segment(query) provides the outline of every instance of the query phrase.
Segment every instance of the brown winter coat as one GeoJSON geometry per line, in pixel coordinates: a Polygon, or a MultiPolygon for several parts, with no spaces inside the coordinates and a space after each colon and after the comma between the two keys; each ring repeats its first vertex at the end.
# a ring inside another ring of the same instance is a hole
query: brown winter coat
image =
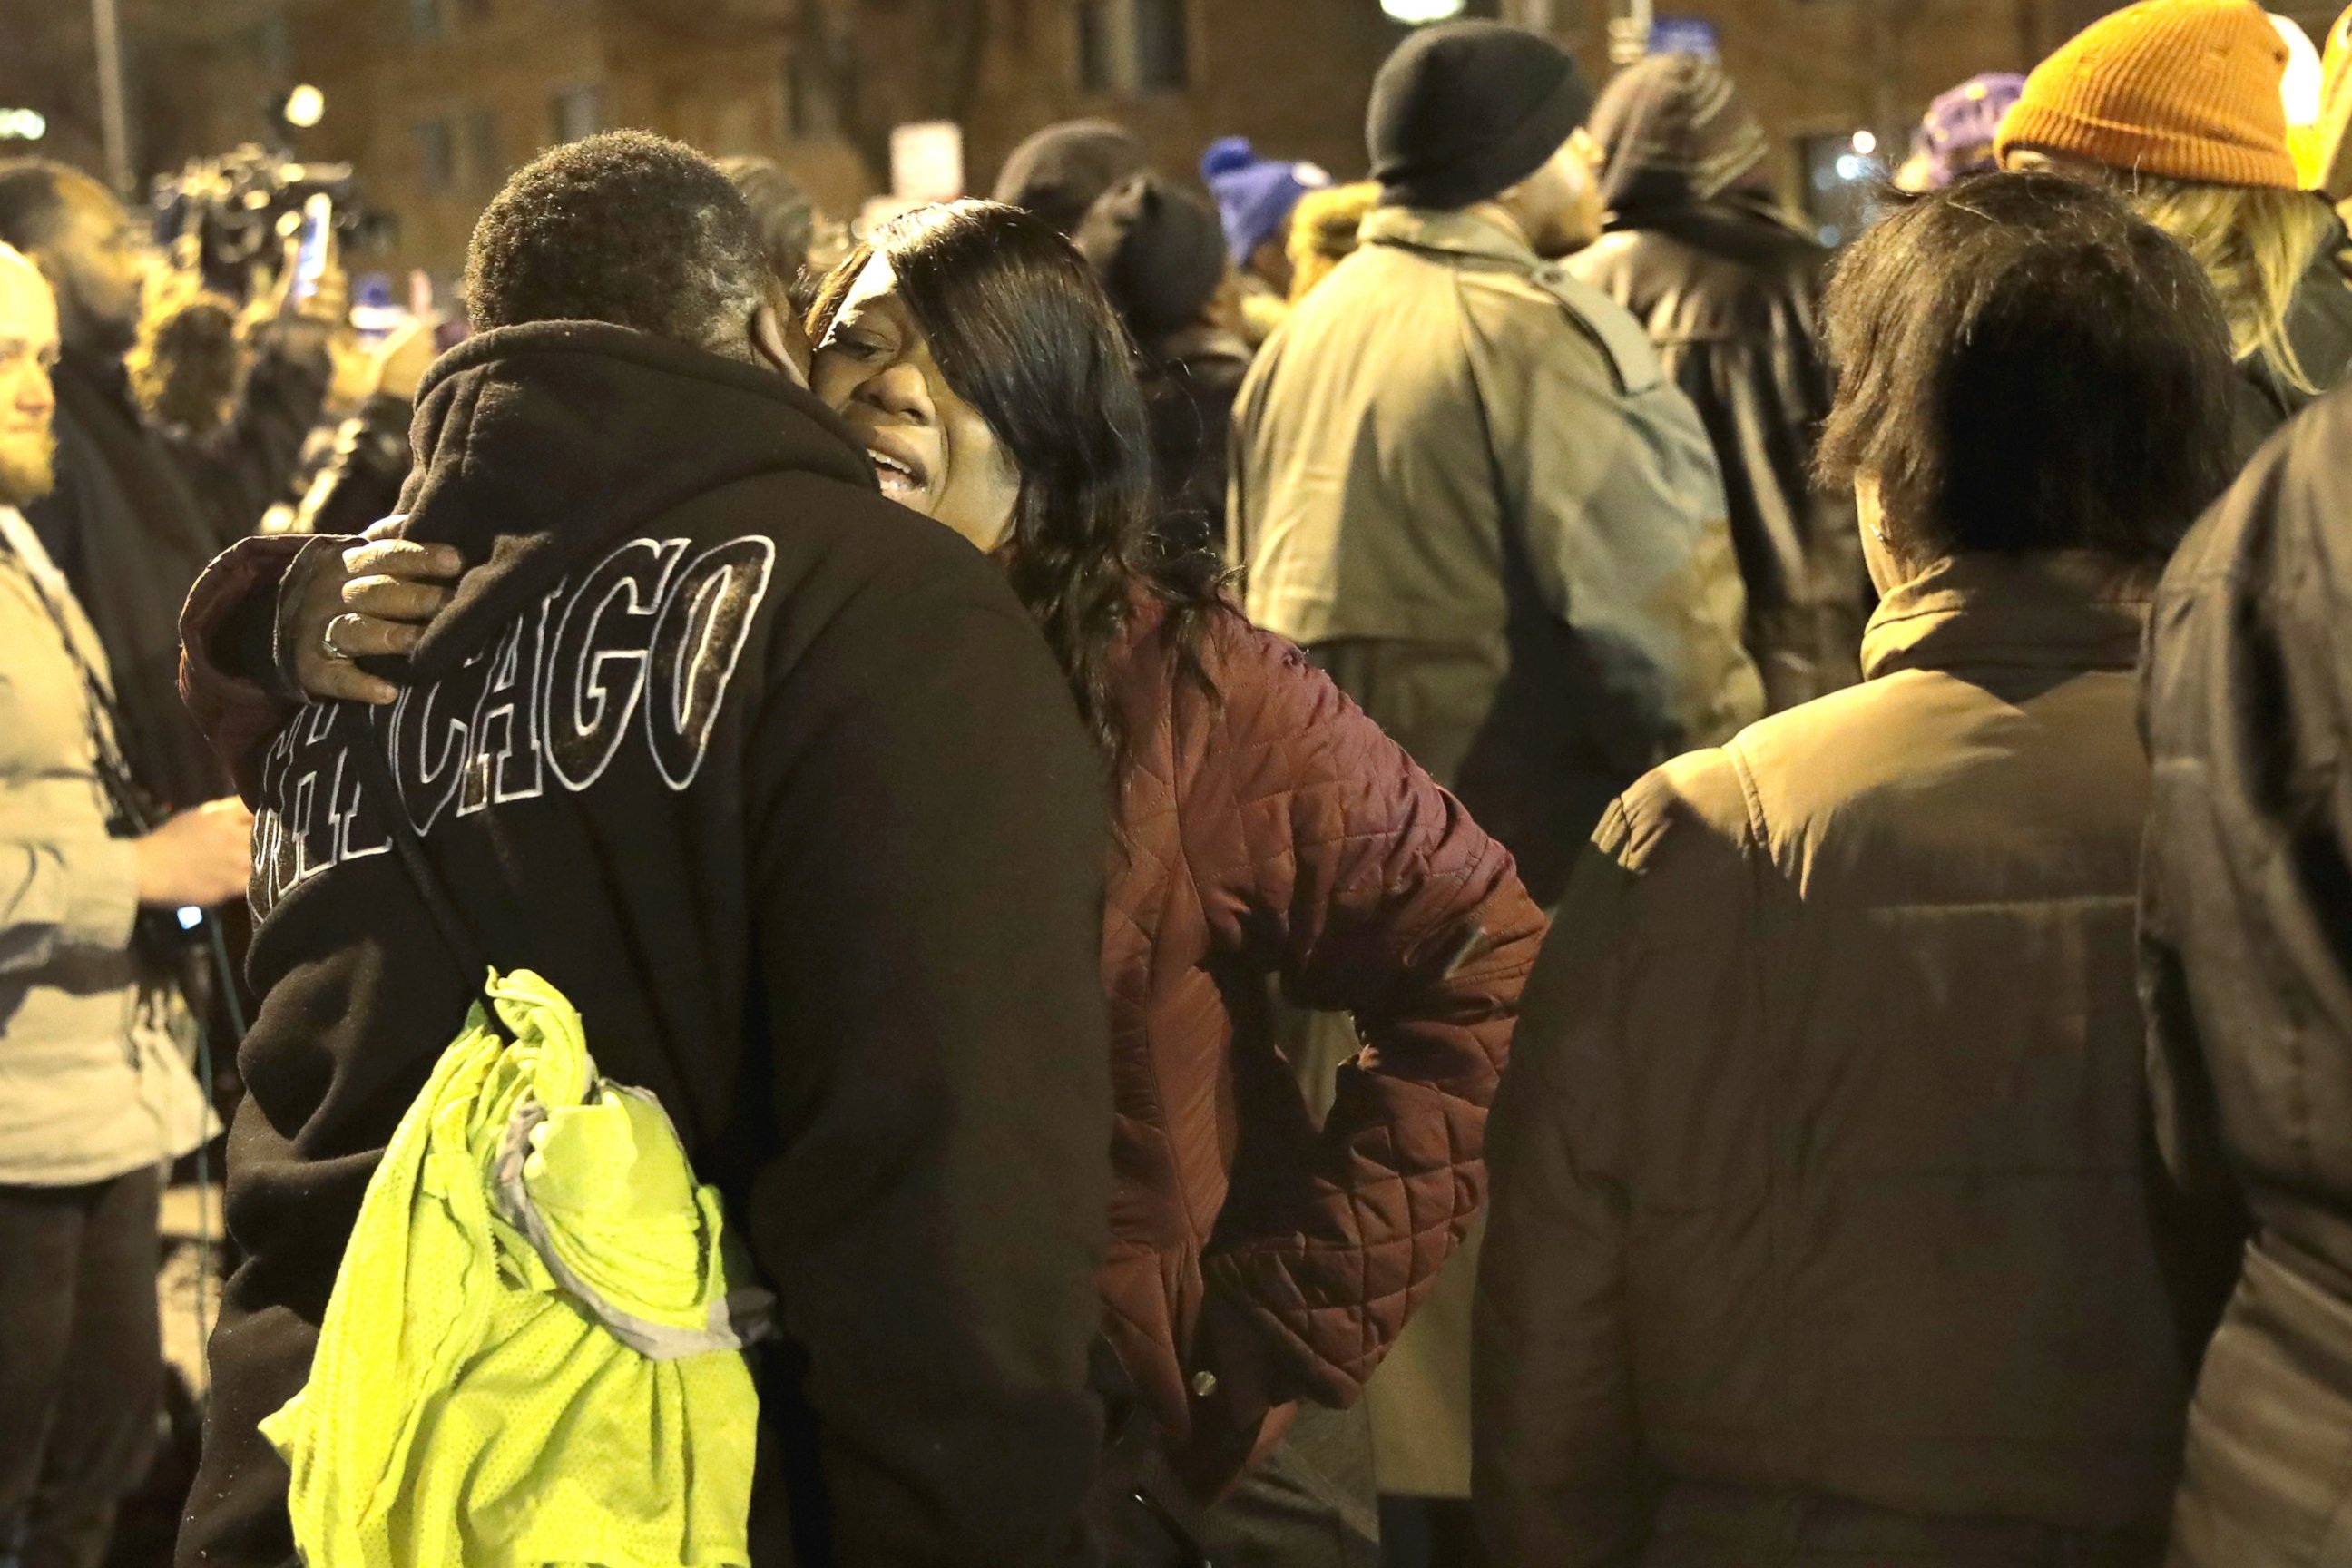
{"type": "Polygon", "coordinates": [[[2188,1379],[2156,1237],[2133,946],[2138,847],[2150,783],[2135,729],[2135,663],[2148,587],[2085,555],[1947,562],[1887,596],[1864,638],[1865,683],[1787,712],[1649,775],[1612,808],[1571,889],[1536,980],[1494,1128],[1495,1202],[1478,1290],[1475,1489],[1502,1568],[1852,1563],[2150,1563],[2158,1549],[2179,1451],[2188,1379]]]}
{"type": "Polygon", "coordinates": [[[1119,700],[1136,747],[1118,817],[1128,847],[1109,883],[1103,975],[1112,1005],[1116,1128],[1112,1248],[1103,1281],[1111,1338],[1170,1439],[1213,1451],[1226,1435],[1197,1428],[1268,1401],[1351,1402],[1467,1229],[1484,1194],[1483,1124],[1544,925],[1503,848],[1295,647],[1223,610],[1213,615],[1202,657],[1213,692],[1181,674],[1156,614],[1139,626],[1126,656],[1119,700]],[[1266,982],[1276,977],[1297,1004],[1354,1013],[1366,1049],[1341,1070],[1336,1100],[1319,1132],[1274,1040],[1266,982]]]}

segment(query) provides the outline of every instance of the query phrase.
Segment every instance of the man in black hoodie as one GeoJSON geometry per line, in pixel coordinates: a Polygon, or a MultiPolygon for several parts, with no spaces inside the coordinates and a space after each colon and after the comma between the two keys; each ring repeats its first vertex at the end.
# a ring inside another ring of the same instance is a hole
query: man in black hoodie
{"type": "MultiPolygon", "coordinates": [[[[625,132],[557,148],[515,175],[476,228],[467,280],[478,335],[437,363],[420,391],[405,537],[454,548],[469,570],[411,649],[397,702],[320,704],[246,747],[232,710],[267,707],[262,691],[194,670],[190,691],[258,806],[252,981],[265,998],[239,1060],[249,1093],[231,1134],[227,1220],[243,1250],[211,1348],[215,1389],[203,1466],[180,1543],[182,1568],[278,1568],[291,1560],[284,1468],[255,1426],[300,1387],[352,1220],[384,1142],[458,1025],[481,976],[457,961],[388,842],[386,809],[406,814],[434,872],[494,963],[541,972],[577,1004],[603,1072],[657,1094],[779,1302],[782,1340],[753,1352],[762,1411],[751,1558],[756,1565],[1064,1563],[1099,1437],[1086,1376],[1108,1200],[1108,1058],[1097,967],[1105,813],[1097,764],[1048,652],[996,569],[954,534],[881,500],[859,443],[797,384],[748,211],[717,167],[677,143],[625,132]],[[387,803],[369,757],[388,748],[400,798],[387,803]]],[[[191,616],[191,665],[270,669],[268,595],[258,616],[191,616]]]]}

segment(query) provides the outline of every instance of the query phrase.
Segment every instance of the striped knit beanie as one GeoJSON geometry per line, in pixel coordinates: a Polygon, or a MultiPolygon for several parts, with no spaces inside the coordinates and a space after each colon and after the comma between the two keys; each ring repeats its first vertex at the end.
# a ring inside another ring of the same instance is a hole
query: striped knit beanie
{"type": "Polygon", "coordinates": [[[1746,184],[1766,184],[1761,170],[1769,147],[1761,125],[1742,101],[1720,64],[1686,53],[1646,57],[1614,78],[1600,96],[1588,128],[1605,157],[1600,192],[1604,206],[1618,212],[1693,200],[1706,201],[1746,184]]]}
{"type": "Polygon", "coordinates": [[[2093,24],[2046,59],[2029,76],[2023,96],[2001,124],[1996,149],[2005,164],[2011,149],[2025,148],[2081,158],[2111,168],[2208,184],[2294,189],[2300,184],[2287,142],[2281,88],[2288,50],[2263,10],[2251,0],[2141,0],[2093,24]]]}

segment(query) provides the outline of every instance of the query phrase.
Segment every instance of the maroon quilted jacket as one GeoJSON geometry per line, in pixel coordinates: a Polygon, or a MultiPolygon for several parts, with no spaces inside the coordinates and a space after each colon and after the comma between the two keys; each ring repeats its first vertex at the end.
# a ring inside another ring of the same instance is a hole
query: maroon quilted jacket
{"type": "Polygon", "coordinates": [[[1505,850],[1294,647],[1225,610],[1213,614],[1202,656],[1213,692],[1181,676],[1157,610],[1140,616],[1124,656],[1120,699],[1135,752],[1118,816],[1127,846],[1110,878],[1103,963],[1114,1031],[1115,1177],[1111,1255],[1103,1278],[1109,1334],[1169,1439],[1209,1462],[1192,1479],[1213,1485],[1233,1435],[1202,1428],[1292,1400],[1351,1403],[1466,1231],[1484,1194],[1483,1126],[1545,924],[1505,850]],[[1319,1130],[1273,1037],[1269,980],[1299,1005],[1354,1014],[1366,1047],[1339,1075],[1335,1103],[1319,1130]]]}
{"type": "MultiPolygon", "coordinates": [[[[1237,1473],[1257,1442],[1267,1407],[1303,1399],[1351,1403],[1462,1238],[1485,1195],[1484,1124],[1545,925],[1507,852],[1296,648],[1225,609],[1213,613],[1200,658],[1211,687],[1181,676],[1159,610],[1140,614],[1122,651],[1120,700],[1133,750],[1108,896],[1102,971],[1114,1029],[1115,1163],[1111,1252],[1103,1275],[1108,1335],[1193,1484],[1212,1492],[1237,1473]],[[1353,1013],[1365,1041],[1319,1130],[1274,1036],[1271,982],[1299,1005],[1353,1013]]],[[[184,616],[183,695],[240,781],[289,710],[208,658],[213,636],[247,595],[271,591],[300,541],[253,540],[215,564],[184,616]]]]}

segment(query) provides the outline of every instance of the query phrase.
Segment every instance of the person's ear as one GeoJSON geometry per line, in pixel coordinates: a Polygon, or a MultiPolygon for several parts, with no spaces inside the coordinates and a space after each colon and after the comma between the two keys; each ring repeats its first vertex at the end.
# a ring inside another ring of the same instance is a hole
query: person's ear
{"type": "Polygon", "coordinates": [[[749,321],[749,339],[756,358],[803,388],[807,388],[810,351],[806,332],[795,313],[787,309],[781,310],[772,301],[762,301],[749,321]]]}

